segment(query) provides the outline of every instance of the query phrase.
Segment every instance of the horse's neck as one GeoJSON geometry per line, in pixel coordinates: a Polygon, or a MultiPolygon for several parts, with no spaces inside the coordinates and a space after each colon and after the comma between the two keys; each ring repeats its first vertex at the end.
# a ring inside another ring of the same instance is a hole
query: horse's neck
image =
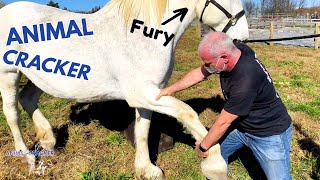
{"type": "MultiPolygon", "coordinates": [[[[179,40],[186,29],[195,18],[196,17],[195,12],[196,2],[197,4],[198,0],[169,0],[168,3],[166,11],[162,20],[162,22],[174,16],[176,14],[172,11],[183,8],[187,8],[189,10],[188,11],[182,22],[179,21],[180,17],[178,17],[171,21],[167,24],[163,26],[161,30],[174,34],[174,38],[173,45],[175,47],[177,43],[178,39],[179,40]]],[[[107,12],[108,11],[106,6],[94,14],[95,18],[99,20],[99,24],[103,24],[108,25],[108,21],[112,19],[114,20],[119,18],[119,12],[118,8],[113,8],[111,11],[107,12]],[[110,18],[110,16],[114,16],[115,18],[110,18]],[[109,16],[109,19],[104,17],[109,16]]],[[[119,25],[124,22],[117,21],[117,23],[121,23],[119,25]]],[[[129,22],[128,26],[132,26],[131,25],[131,23],[129,22]]],[[[129,28],[127,30],[131,28],[129,27],[129,28]]]]}
{"type": "Polygon", "coordinates": [[[167,12],[164,18],[163,19],[165,20],[173,16],[173,11],[179,9],[183,8],[187,8],[189,10],[188,11],[182,22],[179,21],[180,17],[177,18],[173,21],[172,21],[162,28],[167,29],[168,29],[168,31],[173,33],[175,34],[174,46],[175,47],[178,41],[181,37],[187,28],[192,22],[195,19],[196,15],[195,11],[196,7],[196,2],[199,0],[176,0],[172,1],[169,0],[169,4],[167,9],[166,12],[167,12]]]}

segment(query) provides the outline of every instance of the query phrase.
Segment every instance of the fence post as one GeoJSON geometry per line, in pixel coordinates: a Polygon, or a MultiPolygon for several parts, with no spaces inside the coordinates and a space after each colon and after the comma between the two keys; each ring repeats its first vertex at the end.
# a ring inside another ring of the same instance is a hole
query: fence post
{"type": "MultiPolygon", "coordinates": [[[[316,23],[315,26],[315,34],[320,34],[320,23],[316,23]]],[[[315,46],[315,49],[318,49],[319,45],[319,37],[316,37],[314,40],[315,44],[314,48],[315,46]]]]}
{"type": "MultiPolygon", "coordinates": [[[[270,21],[270,39],[273,39],[274,37],[274,22],[272,21],[270,21]]],[[[275,44],[272,42],[270,42],[270,46],[273,46],[275,44]]]]}

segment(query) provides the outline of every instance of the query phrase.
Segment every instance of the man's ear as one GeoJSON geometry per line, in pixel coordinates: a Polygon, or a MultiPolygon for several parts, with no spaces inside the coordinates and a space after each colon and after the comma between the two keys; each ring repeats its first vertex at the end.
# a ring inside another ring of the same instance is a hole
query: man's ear
{"type": "Polygon", "coordinates": [[[229,61],[229,59],[227,55],[221,55],[220,58],[224,63],[225,64],[227,64],[229,61]]]}

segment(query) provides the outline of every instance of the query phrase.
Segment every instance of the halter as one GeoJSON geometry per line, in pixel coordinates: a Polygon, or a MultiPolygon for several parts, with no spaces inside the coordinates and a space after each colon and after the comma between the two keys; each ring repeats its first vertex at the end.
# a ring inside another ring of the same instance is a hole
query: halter
{"type": "MultiPolygon", "coordinates": [[[[236,25],[237,21],[245,14],[245,11],[243,10],[239,12],[239,13],[234,16],[232,15],[219,4],[214,0],[207,0],[205,4],[205,7],[203,9],[202,14],[201,12],[200,22],[202,22],[202,17],[204,13],[205,10],[209,4],[210,3],[212,3],[214,5],[220,10],[228,17],[229,21],[222,31],[222,32],[226,33],[230,27],[236,25]]],[[[217,31],[212,27],[210,25],[210,27],[213,31],[217,31]]]]}

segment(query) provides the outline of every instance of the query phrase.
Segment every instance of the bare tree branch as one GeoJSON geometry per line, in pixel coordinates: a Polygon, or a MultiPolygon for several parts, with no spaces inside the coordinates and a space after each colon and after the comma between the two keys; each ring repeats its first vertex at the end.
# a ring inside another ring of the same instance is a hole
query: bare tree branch
{"type": "Polygon", "coordinates": [[[256,4],[251,0],[244,0],[243,4],[244,6],[244,8],[246,12],[248,17],[249,17],[255,13],[257,8],[256,4]]]}
{"type": "Polygon", "coordinates": [[[4,7],[6,4],[4,2],[0,1],[0,8],[4,7]]]}

